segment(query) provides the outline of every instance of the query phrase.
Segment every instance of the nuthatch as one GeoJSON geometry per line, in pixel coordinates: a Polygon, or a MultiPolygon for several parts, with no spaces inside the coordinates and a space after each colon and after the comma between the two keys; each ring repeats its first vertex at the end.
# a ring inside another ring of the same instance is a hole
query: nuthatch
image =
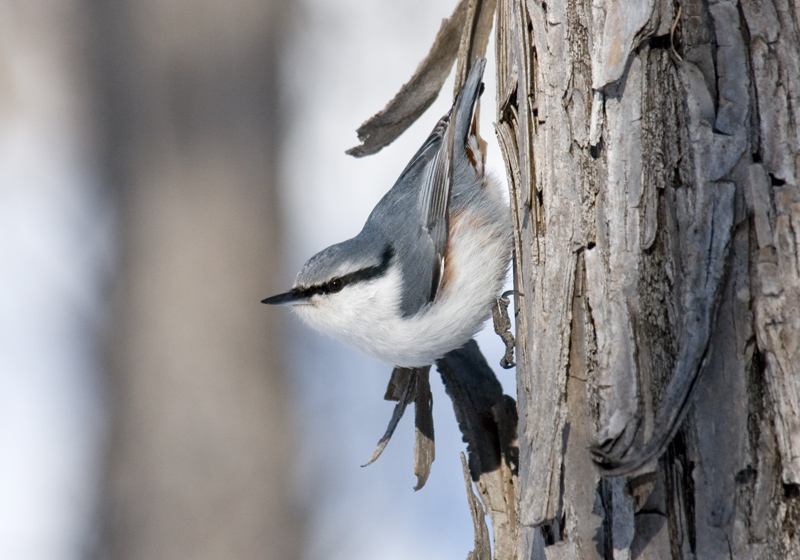
{"type": "Polygon", "coordinates": [[[358,236],[321,250],[302,267],[291,291],[262,300],[267,304],[291,304],[299,316],[311,326],[390,365],[422,368],[469,341],[483,326],[504,283],[510,259],[512,237],[509,210],[502,197],[499,186],[484,172],[484,157],[476,131],[475,110],[480,95],[485,59],[477,59],[451,109],[441,120],[386,195],[377,203],[358,236]]]}

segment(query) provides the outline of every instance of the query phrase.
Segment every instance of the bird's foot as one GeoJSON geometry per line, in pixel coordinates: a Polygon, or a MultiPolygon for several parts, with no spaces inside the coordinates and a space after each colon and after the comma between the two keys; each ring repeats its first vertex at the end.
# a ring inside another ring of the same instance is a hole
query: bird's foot
{"type": "Polygon", "coordinates": [[[511,323],[508,313],[509,295],[516,292],[511,290],[504,293],[496,299],[492,307],[492,315],[495,332],[500,336],[506,346],[505,353],[500,362],[501,367],[505,369],[509,369],[515,366],[514,357],[515,340],[513,335],[510,331],[511,323]]]}

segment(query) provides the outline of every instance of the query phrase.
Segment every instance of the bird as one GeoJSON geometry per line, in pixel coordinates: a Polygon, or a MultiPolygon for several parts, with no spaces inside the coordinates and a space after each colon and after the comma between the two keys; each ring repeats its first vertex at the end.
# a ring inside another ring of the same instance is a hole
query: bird
{"type": "Polygon", "coordinates": [[[290,305],[307,325],[391,366],[412,368],[429,366],[449,352],[463,346],[482,329],[505,282],[511,255],[512,238],[510,212],[497,180],[486,172],[476,119],[476,108],[483,89],[482,77],[487,60],[476,59],[450,110],[443,116],[392,187],[373,209],[360,232],[352,238],[330,246],[310,258],[302,267],[291,290],[262,300],[267,305],[290,305]]]}

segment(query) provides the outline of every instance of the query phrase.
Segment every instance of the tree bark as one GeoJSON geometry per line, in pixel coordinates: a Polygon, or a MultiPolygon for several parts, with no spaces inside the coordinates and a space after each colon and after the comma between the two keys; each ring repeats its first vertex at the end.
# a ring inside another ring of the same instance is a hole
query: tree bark
{"type": "Polygon", "coordinates": [[[518,508],[521,523],[518,558],[800,558],[800,283],[798,248],[800,244],[800,5],[783,0],[687,2],[654,1],[608,2],[499,0],[496,34],[498,69],[498,136],[506,160],[515,228],[515,284],[520,296],[517,328],[520,465],[518,508]]]}

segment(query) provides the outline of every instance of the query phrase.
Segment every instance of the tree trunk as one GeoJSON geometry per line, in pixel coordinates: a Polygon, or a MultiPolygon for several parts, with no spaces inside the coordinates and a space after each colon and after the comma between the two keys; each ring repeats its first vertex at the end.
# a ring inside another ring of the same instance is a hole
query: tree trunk
{"type": "Polygon", "coordinates": [[[800,267],[797,259],[800,240],[800,34],[800,4],[781,0],[747,0],[740,2],[608,2],[500,0],[496,41],[498,65],[498,135],[507,163],[516,231],[515,280],[518,292],[518,401],[520,424],[519,558],[800,558],[800,267]]]}
{"type": "Polygon", "coordinates": [[[286,386],[279,357],[282,330],[275,314],[267,314],[258,301],[278,290],[277,144],[281,135],[277,91],[279,41],[286,1],[242,2],[163,0],[156,2],[93,2],[93,33],[105,149],[103,162],[119,197],[121,233],[121,271],[115,295],[115,328],[110,342],[112,429],[104,497],[103,533],[98,557],[120,559],[292,559],[300,556],[301,517],[290,497],[292,446],[286,386]]]}

